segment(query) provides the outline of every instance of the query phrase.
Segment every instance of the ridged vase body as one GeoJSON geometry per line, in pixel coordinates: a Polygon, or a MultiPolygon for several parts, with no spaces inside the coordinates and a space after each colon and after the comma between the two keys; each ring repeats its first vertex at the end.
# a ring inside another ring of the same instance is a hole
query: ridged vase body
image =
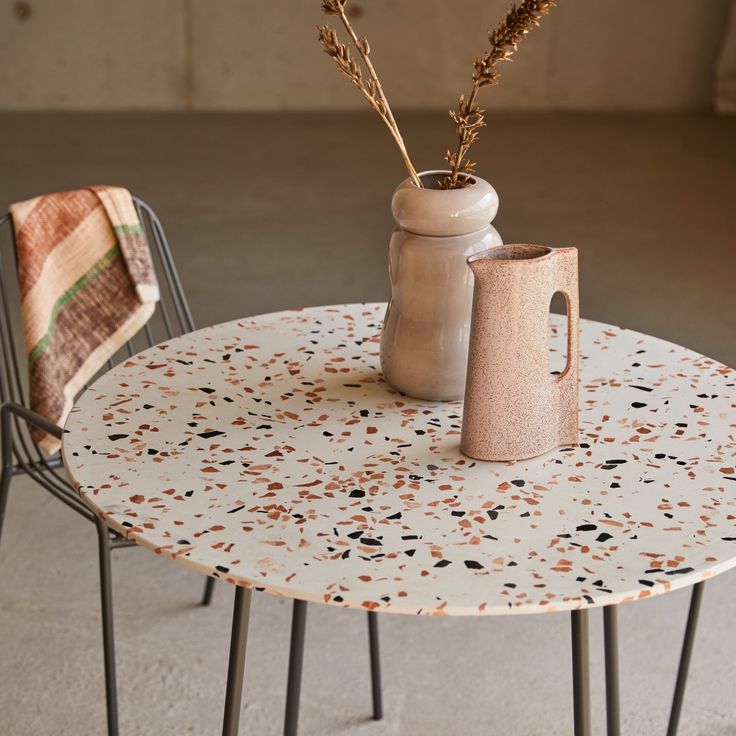
{"type": "Polygon", "coordinates": [[[479,178],[463,189],[445,190],[436,188],[438,180],[447,172],[427,172],[420,175],[426,188],[419,189],[408,178],[395,191],[392,202],[392,211],[397,224],[389,244],[389,268],[391,295],[384,322],[381,340],[381,366],[386,381],[394,388],[412,397],[440,401],[458,400],[464,396],[473,290],[473,275],[466,262],[469,256],[502,243],[499,234],[491,224],[498,210],[498,196],[491,185],[479,178]]]}

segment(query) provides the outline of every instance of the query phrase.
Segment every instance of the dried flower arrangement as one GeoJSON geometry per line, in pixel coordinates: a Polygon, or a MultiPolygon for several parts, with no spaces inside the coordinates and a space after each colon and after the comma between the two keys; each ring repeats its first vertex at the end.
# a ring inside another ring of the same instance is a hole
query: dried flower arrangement
{"type": "MultiPolygon", "coordinates": [[[[457,108],[449,110],[458,138],[456,151],[448,150],[445,157],[451,171],[440,184],[445,189],[461,188],[467,184],[477,165],[468,158],[469,149],[478,139],[480,129],[485,126],[485,111],[475,100],[481,88],[499,83],[500,75],[496,68],[499,62],[509,60],[522,39],[555,6],[555,0],[522,0],[518,7],[513,5],[497,28],[488,34],[491,49],[475,60],[471,90],[468,96],[461,95],[457,108]]],[[[360,91],[388,128],[397,145],[414,184],[422,188],[422,183],[413,165],[370,58],[370,47],[366,38],[357,36],[346,14],[347,0],[322,0],[322,9],[325,14],[338,16],[363,62],[365,71],[351,53],[350,45],[340,41],[337,31],[328,25],[319,26],[319,39],[325,51],[335,62],[338,68],[360,91]]]]}

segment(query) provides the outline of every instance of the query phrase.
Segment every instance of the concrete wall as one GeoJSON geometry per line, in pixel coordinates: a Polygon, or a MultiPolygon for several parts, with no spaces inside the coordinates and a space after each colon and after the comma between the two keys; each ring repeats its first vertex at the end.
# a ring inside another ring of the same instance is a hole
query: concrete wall
{"type": "MultiPolygon", "coordinates": [[[[3,0],[0,4],[0,109],[295,109],[364,107],[364,101],[336,71],[317,45],[315,25],[320,22],[319,0],[3,0]]],[[[713,69],[726,16],[727,0],[559,0],[559,6],[523,44],[515,61],[506,65],[503,82],[485,98],[490,106],[517,109],[639,109],[701,108],[711,106],[713,69]]],[[[394,107],[447,108],[467,85],[473,59],[486,46],[485,30],[502,18],[508,0],[350,0],[360,16],[354,24],[371,39],[374,60],[394,107]]]]}

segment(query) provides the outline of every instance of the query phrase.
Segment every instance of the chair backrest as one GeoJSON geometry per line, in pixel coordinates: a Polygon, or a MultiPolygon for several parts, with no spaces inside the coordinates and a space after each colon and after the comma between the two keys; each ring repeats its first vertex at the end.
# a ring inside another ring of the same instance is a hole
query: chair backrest
{"type": "MultiPolygon", "coordinates": [[[[171,253],[162,225],[152,208],[140,199],[132,197],[152,255],[161,293],[161,299],[150,322],[114,356],[107,362],[107,366],[101,373],[112,368],[114,364],[160,342],[194,330],[195,326],[171,253]]],[[[12,217],[8,214],[0,218],[0,400],[15,402],[29,408],[27,382],[28,370],[23,331],[18,279],[17,257],[12,217]]],[[[19,470],[50,467],[31,439],[24,422],[15,419],[13,447],[19,470]]]]}

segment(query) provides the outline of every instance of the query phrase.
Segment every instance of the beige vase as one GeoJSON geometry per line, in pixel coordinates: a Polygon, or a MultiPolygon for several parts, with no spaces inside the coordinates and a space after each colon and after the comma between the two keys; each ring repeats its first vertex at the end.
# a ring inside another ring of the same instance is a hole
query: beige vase
{"type": "Polygon", "coordinates": [[[420,174],[424,188],[415,187],[408,178],[395,191],[392,201],[392,211],[397,224],[389,245],[389,267],[391,294],[381,336],[381,366],[386,381],[397,390],[415,398],[444,401],[461,399],[464,395],[470,327],[473,286],[473,276],[467,265],[468,257],[503,242],[491,224],[498,210],[498,195],[489,183],[476,177],[470,185],[461,189],[441,190],[437,184],[448,172],[432,171],[420,174]]]}
{"type": "Polygon", "coordinates": [[[578,340],[579,318],[577,249],[573,248],[554,249],[536,245],[504,245],[472,256],[467,262],[475,275],[475,282],[467,382],[462,426],[461,451],[474,459],[503,461],[526,459],[540,455],[559,445],[572,445],[578,442],[578,340]],[[566,367],[560,375],[550,374],[548,325],[551,298],[558,290],[566,297],[568,316],[566,367]]]}

